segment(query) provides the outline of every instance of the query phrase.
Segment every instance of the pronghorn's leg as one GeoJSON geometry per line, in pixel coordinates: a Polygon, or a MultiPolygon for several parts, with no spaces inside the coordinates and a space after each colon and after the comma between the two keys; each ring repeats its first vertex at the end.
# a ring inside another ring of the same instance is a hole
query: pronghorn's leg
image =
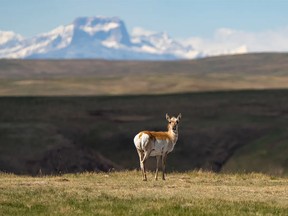
{"type": "Polygon", "coordinates": [[[141,150],[137,149],[138,154],[139,156],[140,166],[142,173],[142,177],[144,181],[144,166],[142,162],[144,156],[144,152],[141,150]]]}
{"type": "Polygon", "coordinates": [[[146,160],[149,158],[151,151],[152,150],[144,152],[144,156],[141,162],[142,163],[143,171],[144,175],[143,173],[143,181],[147,181],[146,170],[146,166],[145,168],[146,160]]]}
{"type": "Polygon", "coordinates": [[[155,180],[158,180],[158,172],[160,163],[161,155],[157,155],[159,156],[156,156],[157,163],[156,164],[156,169],[155,180]]]}
{"type": "Polygon", "coordinates": [[[166,166],[167,153],[166,153],[162,155],[162,179],[165,180],[166,166]]]}
{"type": "Polygon", "coordinates": [[[146,160],[144,160],[140,163],[142,163],[142,171],[143,177],[143,181],[147,181],[146,170],[145,166],[146,160]]]}

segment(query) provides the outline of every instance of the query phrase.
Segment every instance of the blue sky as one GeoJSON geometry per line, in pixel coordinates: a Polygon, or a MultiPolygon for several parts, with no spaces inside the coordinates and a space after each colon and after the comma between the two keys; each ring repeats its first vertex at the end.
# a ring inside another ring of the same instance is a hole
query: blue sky
{"type": "Polygon", "coordinates": [[[210,37],[217,29],[224,28],[239,30],[247,32],[259,32],[279,29],[283,27],[288,27],[288,0],[49,0],[45,1],[35,0],[0,0],[0,30],[5,31],[10,30],[27,37],[33,36],[39,33],[47,32],[58,26],[71,23],[76,17],[83,16],[94,16],[98,15],[107,16],[117,16],[124,20],[130,33],[135,26],[154,31],[163,31],[168,32],[173,38],[206,37],[210,37]]]}

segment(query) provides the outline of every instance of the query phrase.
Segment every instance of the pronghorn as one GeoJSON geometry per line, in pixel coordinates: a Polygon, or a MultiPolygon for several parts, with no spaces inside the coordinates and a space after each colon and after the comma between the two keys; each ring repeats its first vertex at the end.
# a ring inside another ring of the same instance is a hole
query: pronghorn
{"type": "Polygon", "coordinates": [[[158,178],[158,174],[159,164],[162,156],[162,179],[165,180],[165,170],[167,155],[169,153],[173,150],[178,138],[178,125],[181,118],[181,112],[176,119],[176,117],[170,118],[168,114],[166,114],[166,118],[168,122],[168,131],[163,132],[147,131],[143,131],[137,134],[134,138],[134,143],[138,153],[140,162],[140,166],[142,171],[143,181],[147,181],[145,163],[149,156],[156,156],[157,162],[156,172],[155,176],[155,180],[159,179],[158,178]]]}

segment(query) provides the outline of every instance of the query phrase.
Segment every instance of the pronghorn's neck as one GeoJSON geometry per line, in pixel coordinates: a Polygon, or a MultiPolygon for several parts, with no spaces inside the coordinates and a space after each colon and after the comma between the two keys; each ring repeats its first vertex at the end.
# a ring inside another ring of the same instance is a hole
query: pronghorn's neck
{"type": "Polygon", "coordinates": [[[169,137],[171,137],[171,141],[172,140],[175,145],[178,139],[178,126],[174,131],[173,128],[168,125],[168,129],[167,134],[168,132],[169,137]]]}

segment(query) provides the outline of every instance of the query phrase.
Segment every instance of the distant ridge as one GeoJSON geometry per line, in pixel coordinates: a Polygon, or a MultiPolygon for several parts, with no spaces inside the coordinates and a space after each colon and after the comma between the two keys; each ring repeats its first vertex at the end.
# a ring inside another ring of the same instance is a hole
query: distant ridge
{"type": "Polygon", "coordinates": [[[238,90],[249,89],[271,89],[288,88],[288,54],[270,53],[262,54],[249,54],[212,57],[193,60],[171,61],[114,61],[85,59],[79,60],[21,60],[17,59],[11,60],[0,60],[0,74],[1,80],[0,91],[0,95],[23,95],[38,95],[111,95],[144,94],[158,94],[177,93],[201,91],[238,90]]]}

